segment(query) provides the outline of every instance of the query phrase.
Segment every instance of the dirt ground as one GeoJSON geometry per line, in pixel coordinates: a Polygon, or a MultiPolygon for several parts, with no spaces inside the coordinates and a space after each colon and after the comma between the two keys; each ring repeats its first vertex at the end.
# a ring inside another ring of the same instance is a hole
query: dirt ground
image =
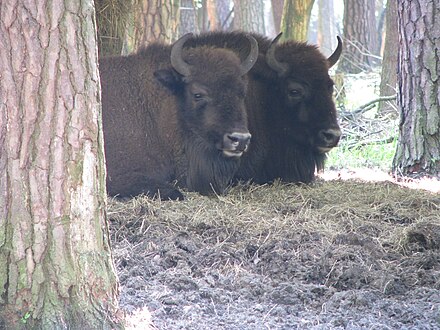
{"type": "Polygon", "coordinates": [[[114,258],[120,281],[120,306],[127,312],[127,328],[133,329],[200,329],[440,329],[440,181],[432,181],[435,193],[424,189],[414,189],[389,181],[367,182],[356,179],[345,180],[340,174],[330,180],[321,179],[309,186],[277,184],[263,186],[245,185],[233,188],[227,196],[204,197],[194,193],[185,193],[186,200],[179,202],[162,202],[145,198],[138,198],[123,202],[110,199],[108,213],[114,258]]]}

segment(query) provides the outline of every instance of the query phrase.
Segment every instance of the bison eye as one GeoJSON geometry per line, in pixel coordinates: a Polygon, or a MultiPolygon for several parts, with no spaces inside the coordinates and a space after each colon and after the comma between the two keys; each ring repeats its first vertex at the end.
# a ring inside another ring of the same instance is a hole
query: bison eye
{"type": "Polygon", "coordinates": [[[289,93],[288,91],[290,97],[296,98],[300,98],[302,96],[302,92],[298,89],[291,89],[290,91],[289,89],[289,93]]]}
{"type": "Polygon", "coordinates": [[[196,94],[193,94],[194,100],[197,101],[202,100],[203,97],[202,94],[198,93],[194,93],[196,94]]]}

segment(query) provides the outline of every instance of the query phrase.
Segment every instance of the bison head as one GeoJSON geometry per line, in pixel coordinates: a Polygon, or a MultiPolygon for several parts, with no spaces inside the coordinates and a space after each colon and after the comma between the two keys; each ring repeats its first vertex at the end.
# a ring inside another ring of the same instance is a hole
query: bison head
{"type": "Polygon", "coordinates": [[[163,85],[167,87],[176,95],[179,106],[180,123],[186,135],[190,136],[189,143],[196,143],[204,150],[213,150],[227,158],[239,158],[246,150],[249,144],[251,136],[247,127],[247,118],[244,101],[247,84],[246,73],[252,68],[258,56],[258,45],[254,37],[248,37],[251,47],[250,53],[242,63],[238,56],[231,50],[209,46],[202,46],[191,48],[182,48],[186,41],[193,36],[188,34],[181,38],[173,45],[170,57],[172,68],[155,71],[155,76],[163,85]]]}
{"type": "Polygon", "coordinates": [[[342,41],[338,36],[338,45],[335,51],[329,58],[325,58],[315,46],[291,41],[278,44],[280,34],[273,41],[266,54],[266,62],[276,75],[274,87],[277,91],[274,109],[279,114],[274,114],[275,125],[284,133],[288,143],[294,141],[299,144],[312,147],[317,153],[326,153],[338,144],[341,134],[337,119],[336,108],[332,97],[334,84],[327,71],[337,62],[341,54],[342,48],[342,41]]]}

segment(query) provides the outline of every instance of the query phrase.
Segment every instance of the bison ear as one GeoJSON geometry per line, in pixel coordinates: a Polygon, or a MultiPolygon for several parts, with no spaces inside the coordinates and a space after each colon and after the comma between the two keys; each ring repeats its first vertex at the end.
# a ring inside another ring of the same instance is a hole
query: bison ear
{"type": "Polygon", "coordinates": [[[174,92],[176,92],[181,88],[182,84],[182,77],[175,72],[174,70],[170,69],[162,69],[154,72],[154,75],[157,80],[163,85],[169,89],[174,92]]]}

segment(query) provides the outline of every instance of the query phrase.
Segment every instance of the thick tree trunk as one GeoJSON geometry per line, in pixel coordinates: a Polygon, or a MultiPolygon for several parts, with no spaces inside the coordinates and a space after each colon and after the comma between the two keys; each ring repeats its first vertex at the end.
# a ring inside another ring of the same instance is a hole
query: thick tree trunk
{"type": "Polygon", "coordinates": [[[440,61],[438,55],[440,51],[440,2],[432,0],[401,0],[398,5],[398,28],[400,43],[398,63],[398,105],[401,115],[399,139],[395,156],[393,162],[393,170],[400,174],[424,173],[436,175],[440,175],[440,93],[438,76],[440,61]]]}
{"type": "Polygon", "coordinates": [[[119,327],[113,317],[117,309],[117,282],[111,257],[105,212],[106,202],[104,154],[101,125],[99,79],[97,67],[97,50],[94,8],[92,0],[70,1],[31,1],[9,0],[1,3],[0,18],[0,264],[0,328],[13,329],[23,327],[35,329],[106,329],[119,327]]]}
{"type": "Polygon", "coordinates": [[[338,66],[338,70],[347,73],[358,73],[370,69],[376,62],[375,53],[377,48],[376,43],[377,35],[375,13],[375,0],[344,0],[344,16],[343,20],[344,30],[344,51],[338,66]]]}
{"type": "Polygon", "coordinates": [[[264,2],[260,0],[234,0],[234,21],[233,25],[235,29],[251,32],[255,32],[265,34],[264,9],[264,2]]]}
{"type": "MultiPolygon", "coordinates": [[[[397,28],[397,2],[394,0],[388,0],[386,11],[386,29],[385,42],[382,66],[380,89],[380,96],[387,96],[396,94],[398,52],[396,51],[399,47],[397,28]]],[[[388,114],[395,118],[398,116],[396,101],[385,101],[379,103],[379,114],[384,115],[388,114]]]]}
{"type": "Polygon", "coordinates": [[[306,41],[307,39],[309,25],[312,8],[313,8],[314,0],[285,0],[283,9],[283,13],[281,23],[281,32],[283,32],[283,40],[289,40],[306,41]]]}
{"type": "Polygon", "coordinates": [[[132,13],[133,19],[128,22],[127,32],[123,50],[123,54],[128,54],[134,52],[140,48],[145,46],[152,42],[160,40],[168,43],[172,43],[178,39],[178,26],[180,9],[179,8],[179,0],[134,0],[132,13]]]}

